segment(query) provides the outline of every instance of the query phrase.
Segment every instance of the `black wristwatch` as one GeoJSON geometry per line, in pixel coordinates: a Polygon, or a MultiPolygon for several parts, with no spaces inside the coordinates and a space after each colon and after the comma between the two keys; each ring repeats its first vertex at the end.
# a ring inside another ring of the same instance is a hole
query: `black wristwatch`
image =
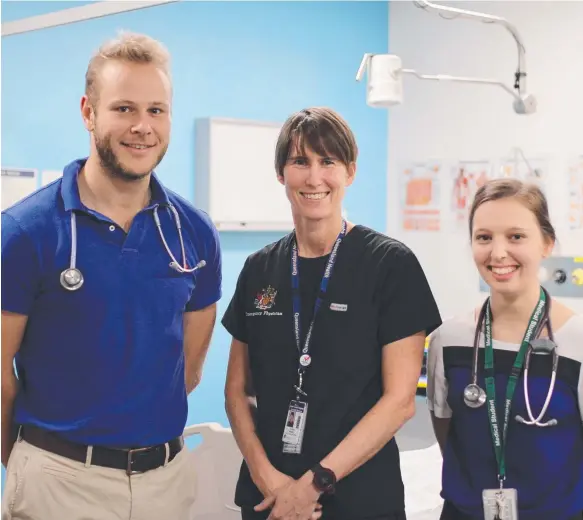
{"type": "Polygon", "coordinates": [[[335,493],[335,486],[337,481],[336,476],[332,470],[323,467],[318,463],[311,469],[314,474],[313,483],[314,487],[321,493],[329,495],[335,493]]]}

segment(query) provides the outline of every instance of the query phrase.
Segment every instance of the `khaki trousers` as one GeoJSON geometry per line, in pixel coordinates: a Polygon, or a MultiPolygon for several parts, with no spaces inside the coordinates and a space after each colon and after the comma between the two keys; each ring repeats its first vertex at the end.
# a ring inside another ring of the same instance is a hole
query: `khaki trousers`
{"type": "Polygon", "coordinates": [[[18,440],[14,446],[7,466],[5,487],[2,502],[1,520],[189,520],[193,518],[197,486],[192,454],[186,446],[168,465],[143,473],[139,473],[128,476],[125,471],[80,463],[40,449],[22,440],[18,440]]]}

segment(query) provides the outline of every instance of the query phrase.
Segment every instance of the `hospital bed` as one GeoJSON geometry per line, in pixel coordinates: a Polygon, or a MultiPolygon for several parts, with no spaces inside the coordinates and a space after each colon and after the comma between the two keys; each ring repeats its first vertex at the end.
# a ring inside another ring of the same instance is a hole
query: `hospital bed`
{"type": "MultiPolygon", "coordinates": [[[[203,423],[186,427],[184,432],[187,446],[194,436],[201,436],[199,444],[191,450],[192,463],[198,477],[197,501],[194,515],[190,520],[241,520],[239,509],[234,503],[234,494],[242,457],[230,429],[224,427],[217,423],[203,423]]],[[[441,475],[441,454],[438,446],[435,444],[427,449],[404,451],[400,454],[402,472],[406,495],[406,508],[408,520],[439,520],[442,500],[439,495],[441,475]]]]}

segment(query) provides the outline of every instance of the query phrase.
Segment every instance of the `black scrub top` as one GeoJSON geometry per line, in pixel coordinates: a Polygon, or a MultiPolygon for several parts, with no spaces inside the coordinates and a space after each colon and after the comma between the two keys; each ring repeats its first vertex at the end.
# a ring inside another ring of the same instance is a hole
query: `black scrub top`
{"type": "MultiPolygon", "coordinates": [[[[440,314],[424,273],[415,255],[403,243],[357,224],[342,241],[322,305],[317,315],[310,344],[311,363],[304,377],[304,389],[307,394],[308,410],[301,454],[283,454],[282,439],[290,400],[295,398],[299,354],[296,346],[293,324],[291,278],[291,249],[293,233],[249,256],[240,274],[235,293],[221,322],[232,336],[248,345],[250,368],[257,401],[256,431],[271,463],[280,471],[297,479],[333,450],[382,396],[381,354],[384,345],[423,331],[428,335],[441,324],[440,314]]],[[[405,510],[405,505],[397,445],[394,438],[370,460],[338,483],[335,495],[321,499],[328,517],[340,520],[382,515],[405,510]]],[[[329,255],[324,257],[299,259],[302,348],[329,255]]],[[[243,461],[236,490],[235,502],[239,507],[250,508],[260,503],[263,497],[252,481],[247,466],[243,461]]]]}

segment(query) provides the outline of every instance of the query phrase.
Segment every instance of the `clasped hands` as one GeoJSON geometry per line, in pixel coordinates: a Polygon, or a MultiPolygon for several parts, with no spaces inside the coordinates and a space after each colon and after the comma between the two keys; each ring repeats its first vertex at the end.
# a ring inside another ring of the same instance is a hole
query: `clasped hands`
{"type": "Polygon", "coordinates": [[[313,474],[309,471],[299,479],[295,480],[273,468],[269,475],[258,486],[264,497],[263,501],[254,508],[256,512],[271,510],[268,520],[318,520],[322,515],[322,506],[318,503],[319,493],[312,483],[313,474]]]}

